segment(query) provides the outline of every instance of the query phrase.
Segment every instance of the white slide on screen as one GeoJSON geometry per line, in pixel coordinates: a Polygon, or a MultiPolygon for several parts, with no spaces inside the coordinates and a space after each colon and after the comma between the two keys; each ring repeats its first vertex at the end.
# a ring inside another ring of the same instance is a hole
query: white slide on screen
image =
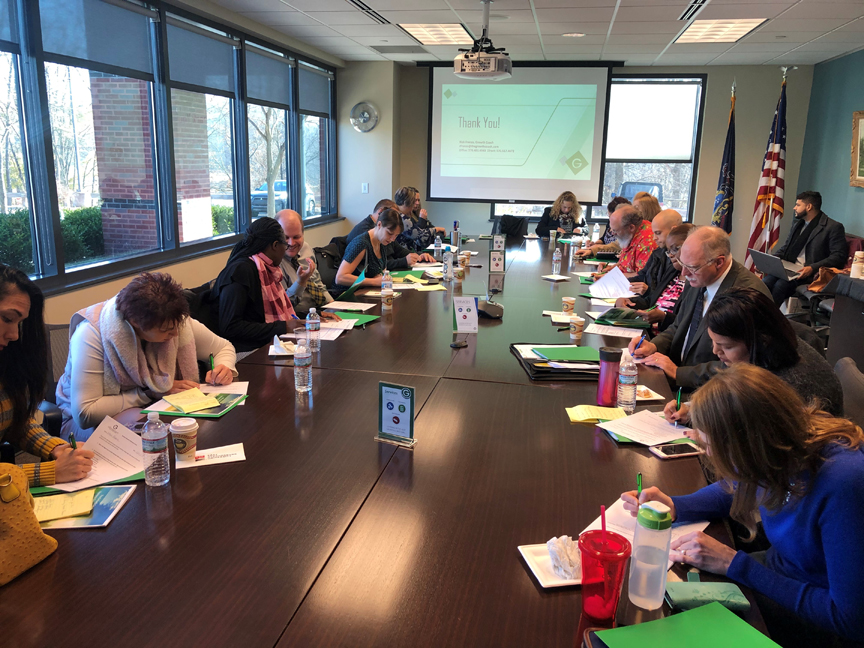
{"type": "Polygon", "coordinates": [[[432,68],[432,95],[429,196],[433,199],[446,199],[550,202],[564,190],[573,191],[581,202],[598,202],[603,155],[603,133],[607,108],[609,68],[541,68],[516,66],[510,79],[494,82],[457,78],[449,68],[432,68]]]}

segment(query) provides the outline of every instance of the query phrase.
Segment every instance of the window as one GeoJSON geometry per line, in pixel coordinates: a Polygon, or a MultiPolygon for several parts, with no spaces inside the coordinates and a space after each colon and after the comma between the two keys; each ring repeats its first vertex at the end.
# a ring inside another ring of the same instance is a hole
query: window
{"type": "Polygon", "coordinates": [[[331,116],[331,90],[332,76],[320,69],[302,65],[299,70],[299,106],[301,117],[300,129],[301,135],[301,180],[300,185],[303,196],[301,205],[305,219],[331,214],[336,205],[331,201],[331,161],[329,157],[331,130],[333,126],[331,116]]]}
{"type": "Polygon", "coordinates": [[[138,79],[116,76],[96,71],[46,62],[45,70],[58,200],[61,214],[61,235],[66,269],[70,270],[116,258],[126,257],[159,249],[153,156],[150,83],[138,79]]]}
{"type": "Polygon", "coordinates": [[[249,153],[252,219],[262,216],[274,217],[275,213],[290,206],[287,178],[287,111],[275,108],[250,104],[248,111],[249,153]]]}

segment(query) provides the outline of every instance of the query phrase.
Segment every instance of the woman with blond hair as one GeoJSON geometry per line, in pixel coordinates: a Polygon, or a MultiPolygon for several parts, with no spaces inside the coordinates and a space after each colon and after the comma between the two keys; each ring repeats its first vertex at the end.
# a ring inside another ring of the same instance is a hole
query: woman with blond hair
{"type": "Polygon", "coordinates": [[[695,393],[691,402],[691,416],[696,439],[706,449],[708,461],[720,480],[690,495],[670,497],[654,487],[622,494],[626,509],[635,515],[638,505],[654,499],[670,506],[675,521],[686,522],[730,516],[748,529],[753,540],[759,518],[772,547],[766,552],[750,554],[735,550],[700,531],[686,534],[672,542],[670,559],[725,576],[756,591],[759,607],[772,638],[783,646],[852,646],[864,641],[864,553],[861,540],[864,533],[864,432],[852,422],[805,405],[793,387],[768,371],[748,363],[738,363],[715,376],[695,393]]]}
{"type": "Polygon", "coordinates": [[[635,196],[632,204],[642,216],[643,220],[651,222],[654,218],[662,209],[661,205],[656,197],[646,192],[638,192],[635,196]]]}
{"type": "Polygon", "coordinates": [[[579,229],[585,227],[585,221],[582,215],[582,208],[573,193],[565,190],[555,201],[551,206],[545,209],[536,227],[535,233],[542,238],[548,238],[551,232],[556,230],[558,234],[584,233],[579,229]]]}

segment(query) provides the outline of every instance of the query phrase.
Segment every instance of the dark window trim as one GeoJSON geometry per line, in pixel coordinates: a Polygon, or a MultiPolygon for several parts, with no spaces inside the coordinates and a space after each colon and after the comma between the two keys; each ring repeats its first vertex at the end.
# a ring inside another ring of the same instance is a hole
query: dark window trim
{"type": "Polygon", "coordinates": [[[230,99],[236,99],[237,91],[228,91],[185,83],[184,82],[170,81],[167,85],[170,90],[174,90],[174,89],[201,94],[210,94],[230,99]]]}
{"type": "Polygon", "coordinates": [[[3,51],[19,55],[21,50],[19,44],[12,41],[0,40],[0,51],[3,51]]]}
{"type": "Polygon", "coordinates": [[[255,105],[257,106],[271,108],[285,111],[290,112],[291,109],[289,105],[285,104],[281,104],[277,102],[273,102],[251,98],[246,97],[245,104],[248,106],[255,105]]]}
{"type": "Polygon", "coordinates": [[[90,70],[115,76],[132,78],[153,83],[155,78],[153,74],[119,66],[69,56],[50,53],[45,53],[43,62],[90,70]]]}

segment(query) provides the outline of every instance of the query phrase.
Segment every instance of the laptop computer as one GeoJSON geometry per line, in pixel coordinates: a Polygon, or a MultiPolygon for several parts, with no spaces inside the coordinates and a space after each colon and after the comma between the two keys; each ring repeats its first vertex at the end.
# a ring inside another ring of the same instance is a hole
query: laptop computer
{"type": "Polygon", "coordinates": [[[799,274],[804,266],[799,264],[783,260],[778,257],[753,249],[748,249],[758,270],[764,274],[776,277],[780,279],[787,280],[799,274]]]}

